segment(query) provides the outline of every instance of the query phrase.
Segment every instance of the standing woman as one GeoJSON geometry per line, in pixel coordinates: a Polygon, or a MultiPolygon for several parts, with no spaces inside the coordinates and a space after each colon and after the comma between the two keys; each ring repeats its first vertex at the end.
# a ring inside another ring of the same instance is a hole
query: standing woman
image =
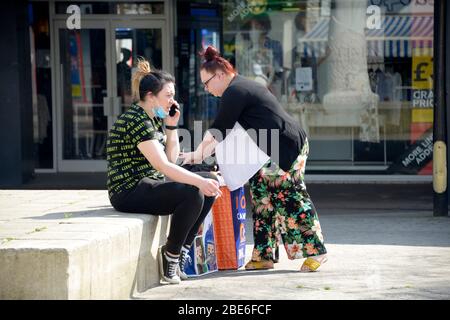
{"type": "Polygon", "coordinates": [[[172,215],[169,234],[165,245],[159,248],[158,256],[161,278],[170,283],[179,283],[181,278],[186,278],[184,270],[187,254],[201,223],[210,210],[216,196],[220,195],[219,185],[216,178],[209,173],[192,173],[175,164],[180,151],[177,128],[180,112],[177,110],[174,116],[168,116],[171,105],[179,105],[174,99],[175,92],[173,76],[163,71],[153,71],[147,61],[140,60],[132,80],[132,93],[135,103],[117,119],[110,131],[107,144],[107,186],[111,203],[117,211],[132,213],[143,213],[155,215],[172,215]]]}
{"type": "MultiPolygon", "coordinates": [[[[279,130],[279,161],[275,162],[276,153],[272,154],[270,141],[266,142],[271,160],[249,180],[252,199],[254,227],[254,247],[251,260],[244,266],[248,270],[273,268],[273,250],[280,235],[290,259],[307,258],[300,268],[301,272],[316,271],[327,259],[318,216],[306,188],[304,181],[305,165],[309,150],[308,141],[304,131],[293,118],[289,116],[266,87],[254,81],[238,75],[229,62],[220,55],[216,48],[209,46],[202,55],[204,59],[200,69],[200,76],[206,90],[213,95],[221,98],[218,114],[214,122],[209,129],[219,130],[224,138],[227,130],[232,129],[237,121],[245,130],[252,129],[257,130],[262,129],[279,130]]],[[[197,163],[213,153],[218,142],[209,130],[199,146],[194,152],[182,154],[185,163],[197,163]]],[[[258,144],[263,143],[258,138],[258,144]]]]}

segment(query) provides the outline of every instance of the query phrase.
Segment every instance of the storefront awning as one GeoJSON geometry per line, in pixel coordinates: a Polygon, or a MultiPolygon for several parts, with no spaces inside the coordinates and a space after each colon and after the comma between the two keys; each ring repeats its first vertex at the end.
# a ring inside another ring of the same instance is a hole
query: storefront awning
{"type": "MultiPolygon", "coordinates": [[[[366,29],[366,36],[368,56],[373,57],[411,57],[415,49],[415,56],[432,55],[433,41],[433,16],[387,16],[383,17],[380,29],[366,29]]],[[[325,56],[328,40],[330,18],[322,19],[305,35],[301,41],[303,47],[301,51],[303,56],[318,57],[325,56]]]]}

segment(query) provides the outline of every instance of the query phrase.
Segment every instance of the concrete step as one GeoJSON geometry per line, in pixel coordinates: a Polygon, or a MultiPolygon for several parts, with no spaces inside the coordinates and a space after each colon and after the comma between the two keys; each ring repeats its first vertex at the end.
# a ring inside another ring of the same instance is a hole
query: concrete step
{"type": "Polygon", "coordinates": [[[142,214],[129,214],[116,212],[110,205],[106,191],[55,191],[47,192],[19,190],[0,190],[0,255],[0,299],[127,299],[138,293],[145,291],[159,284],[158,266],[156,256],[158,247],[166,241],[169,225],[169,218],[142,214]]]}

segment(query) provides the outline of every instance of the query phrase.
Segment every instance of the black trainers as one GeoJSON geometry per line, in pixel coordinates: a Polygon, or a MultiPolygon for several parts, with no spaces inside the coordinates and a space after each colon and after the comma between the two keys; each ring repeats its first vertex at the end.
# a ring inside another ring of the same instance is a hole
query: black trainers
{"type": "Polygon", "coordinates": [[[181,280],[179,276],[177,275],[177,271],[179,263],[179,259],[169,257],[166,253],[165,246],[160,246],[158,252],[158,258],[160,274],[163,280],[172,284],[179,284],[181,280]]]}
{"type": "Polygon", "coordinates": [[[187,260],[189,257],[189,249],[183,246],[181,250],[179,262],[179,275],[182,281],[183,280],[187,280],[188,278],[187,274],[184,271],[187,260]]]}

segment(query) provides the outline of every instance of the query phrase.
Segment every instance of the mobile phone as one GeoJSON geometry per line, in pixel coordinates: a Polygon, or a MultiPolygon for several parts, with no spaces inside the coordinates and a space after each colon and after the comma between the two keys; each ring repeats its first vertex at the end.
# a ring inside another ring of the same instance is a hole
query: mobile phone
{"type": "Polygon", "coordinates": [[[176,110],[178,110],[180,109],[176,106],[178,105],[173,104],[170,108],[169,115],[171,117],[175,116],[176,112],[176,110]]]}

